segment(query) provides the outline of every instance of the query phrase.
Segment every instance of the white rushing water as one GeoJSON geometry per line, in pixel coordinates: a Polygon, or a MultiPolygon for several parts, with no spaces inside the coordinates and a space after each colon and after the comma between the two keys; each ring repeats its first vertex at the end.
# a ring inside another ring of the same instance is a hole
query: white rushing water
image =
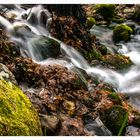
{"type": "MultiPolygon", "coordinates": [[[[131,57],[130,58],[134,63],[134,65],[130,68],[121,73],[119,73],[110,69],[106,69],[102,67],[91,67],[79,52],[75,50],[72,46],[68,46],[62,42],[58,41],[60,40],[54,39],[61,43],[61,50],[64,57],[64,59],[59,60],[50,58],[51,59],[43,60],[42,55],[39,49],[35,49],[33,46],[32,42],[34,37],[41,35],[47,36],[52,38],[48,31],[49,25],[51,21],[51,14],[45,9],[40,5],[34,7],[27,10],[21,8],[17,5],[12,9],[7,11],[7,16],[9,16],[13,14],[15,15],[13,24],[11,23],[7,20],[1,16],[0,17],[0,24],[7,29],[7,32],[9,32],[9,37],[13,40],[17,42],[21,45],[21,52],[22,56],[26,57],[30,57],[35,61],[43,65],[56,63],[54,64],[60,64],[69,66],[73,65],[86,71],[88,75],[93,76],[93,77],[97,75],[98,79],[110,84],[111,85],[115,87],[118,92],[120,92],[131,95],[131,97],[139,97],[140,95],[140,58],[139,60],[140,54],[140,35],[138,34],[133,37],[132,41],[131,41],[127,43],[123,43],[119,44],[121,47],[118,51],[118,53],[120,53],[124,55],[131,57]],[[27,27],[25,28],[21,28],[17,31],[17,27],[27,27]],[[41,16],[45,17],[46,21],[45,22],[43,17],[41,16]],[[65,58],[67,58],[70,62],[68,62],[65,58]],[[27,18],[23,17],[27,16],[27,18]]],[[[115,46],[110,38],[112,34],[110,30],[106,30],[98,27],[99,28],[95,27],[97,28],[95,29],[97,37],[99,36],[102,40],[101,40],[104,44],[108,45],[113,44],[110,46],[115,46]],[[109,42],[108,40],[109,37],[109,42]]],[[[138,98],[134,98],[135,100],[135,104],[138,104],[139,102],[138,98]]],[[[109,47],[112,52],[114,51],[109,47]]]]}

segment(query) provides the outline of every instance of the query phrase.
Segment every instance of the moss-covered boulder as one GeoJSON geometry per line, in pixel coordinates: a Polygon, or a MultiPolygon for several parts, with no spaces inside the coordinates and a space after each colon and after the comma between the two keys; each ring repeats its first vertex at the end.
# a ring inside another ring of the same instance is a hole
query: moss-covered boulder
{"type": "Polygon", "coordinates": [[[108,65],[112,66],[116,69],[124,69],[129,67],[133,64],[129,57],[119,54],[115,54],[111,55],[106,55],[102,57],[103,62],[108,65]]]}
{"type": "Polygon", "coordinates": [[[114,28],[113,33],[113,38],[114,42],[125,41],[126,42],[130,40],[130,37],[133,32],[132,28],[124,24],[119,24],[121,25],[118,25],[114,28]]]}
{"type": "Polygon", "coordinates": [[[97,6],[96,4],[95,10],[96,8],[96,13],[99,13],[105,20],[109,20],[113,19],[115,14],[115,10],[116,6],[113,4],[98,4],[97,6]]]}
{"type": "Polygon", "coordinates": [[[57,58],[59,56],[60,52],[60,43],[59,43],[55,40],[51,38],[44,36],[37,36],[33,38],[30,41],[30,43],[32,47],[33,54],[34,54],[36,59],[39,60],[41,60],[49,58],[57,58]]]}
{"type": "Polygon", "coordinates": [[[36,112],[28,98],[23,93],[21,90],[11,83],[9,83],[4,80],[0,80],[0,135],[3,136],[29,136],[42,135],[42,133],[39,121],[38,116],[36,112]]]}
{"type": "Polygon", "coordinates": [[[88,17],[86,23],[86,24],[88,28],[88,29],[92,28],[92,27],[96,22],[94,18],[92,17],[88,17]]]}
{"type": "Polygon", "coordinates": [[[115,105],[109,109],[105,112],[105,118],[106,126],[115,134],[113,135],[118,135],[121,129],[122,128],[123,128],[122,133],[124,131],[126,127],[127,121],[125,121],[125,119],[127,116],[127,112],[123,107],[118,105],[115,105]],[[123,124],[123,127],[122,126],[123,124]]]}

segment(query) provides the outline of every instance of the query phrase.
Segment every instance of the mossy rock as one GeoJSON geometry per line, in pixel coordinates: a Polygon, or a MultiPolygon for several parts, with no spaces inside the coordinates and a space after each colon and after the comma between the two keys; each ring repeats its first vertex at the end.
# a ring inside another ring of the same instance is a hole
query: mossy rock
{"type": "Polygon", "coordinates": [[[38,116],[36,112],[28,98],[23,93],[21,90],[11,83],[9,83],[3,80],[0,80],[0,135],[3,136],[31,136],[42,135],[42,133],[38,116]]]}
{"type": "Polygon", "coordinates": [[[33,38],[30,40],[30,42],[33,48],[32,51],[33,49],[33,54],[36,54],[36,59],[40,61],[48,58],[57,58],[60,54],[60,43],[53,39],[45,36],[37,36],[33,38]]]}
{"type": "Polygon", "coordinates": [[[115,42],[124,41],[126,42],[130,40],[130,37],[133,32],[132,28],[124,24],[119,24],[121,25],[118,25],[114,28],[113,33],[113,39],[115,42]]]}
{"type": "Polygon", "coordinates": [[[112,55],[106,55],[102,57],[103,62],[112,66],[116,68],[117,69],[121,69],[119,70],[124,69],[129,67],[133,64],[129,57],[119,54],[114,54],[112,55]]]}
{"type": "Polygon", "coordinates": [[[94,18],[92,17],[88,17],[86,23],[86,24],[89,30],[90,29],[92,28],[92,27],[96,22],[94,18]]]}
{"type": "Polygon", "coordinates": [[[113,19],[115,14],[115,10],[116,6],[113,4],[97,4],[95,8],[96,9],[96,13],[98,13],[106,20],[112,20],[113,19]]]}
{"type": "MultiPolygon", "coordinates": [[[[118,105],[115,105],[109,109],[105,112],[105,122],[107,127],[112,131],[114,135],[118,135],[119,132],[124,121],[125,116],[126,118],[127,112],[123,107],[118,105]]],[[[125,123],[123,131],[126,129],[127,123],[125,123]]]]}

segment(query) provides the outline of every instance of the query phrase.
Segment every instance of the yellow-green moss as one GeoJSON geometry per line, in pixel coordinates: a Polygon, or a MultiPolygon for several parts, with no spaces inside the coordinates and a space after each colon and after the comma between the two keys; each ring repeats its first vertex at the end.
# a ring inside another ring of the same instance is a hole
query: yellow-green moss
{"type": "Polygon", "coordinates": [[[42,135],[42,133],[39,121],[38,116],[31,103],[24,93],[18,88],[14,85],[3,80],[0,80],[0,135],[3,136],[7,135],[8,136],[29,136],[42,135]]]}
{"type": "Polygon", "coordinates": [[[133,32],[132,28],[124,24],[119,24],[121,25],[116,26],[113,31],[113,39],[115,42],[124,41],[126,42],[130,40],[130,37],[133,32]]]}
{"type": "Polygon", "coordinates": [[[96,22],[94,18],[92,17],[88,17],[86,23],[86,24],[89,29],[92,28],[92,27],[96,22]]]}

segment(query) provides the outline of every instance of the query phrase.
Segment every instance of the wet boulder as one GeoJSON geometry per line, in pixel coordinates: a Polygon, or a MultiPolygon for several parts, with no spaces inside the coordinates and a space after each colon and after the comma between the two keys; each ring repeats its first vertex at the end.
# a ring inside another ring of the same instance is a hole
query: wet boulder
{"type": "Polygon", "coordinates": [[[114,28],[113,33],[113,38],[114,42],[125,41],[126,42],[130,40],[131,35],[133,32],[132,28],[124,24],[119,24],[121,25],[118,25],[114,28]]]}
{"type": "Polygon", "coordinates": [[[35,58],[40,61],[41,60],[43,60],[49,58],[57,58],[60,54],[60,43],[59,43],[55,40],[51,38],[44,36],[36,36],[30,40],[30,43],[32,47],[33,54],[35,54],[35,58]]]}
{"type": "Polygon", "coordinates": [[[17,87],[11,83],[7,82],[4,80],[0,80],[0,135],[3,136],[29,136],[42,135],[42,133],[39,120],[37,113],[29,100],[23,92],[17,87]]]}

